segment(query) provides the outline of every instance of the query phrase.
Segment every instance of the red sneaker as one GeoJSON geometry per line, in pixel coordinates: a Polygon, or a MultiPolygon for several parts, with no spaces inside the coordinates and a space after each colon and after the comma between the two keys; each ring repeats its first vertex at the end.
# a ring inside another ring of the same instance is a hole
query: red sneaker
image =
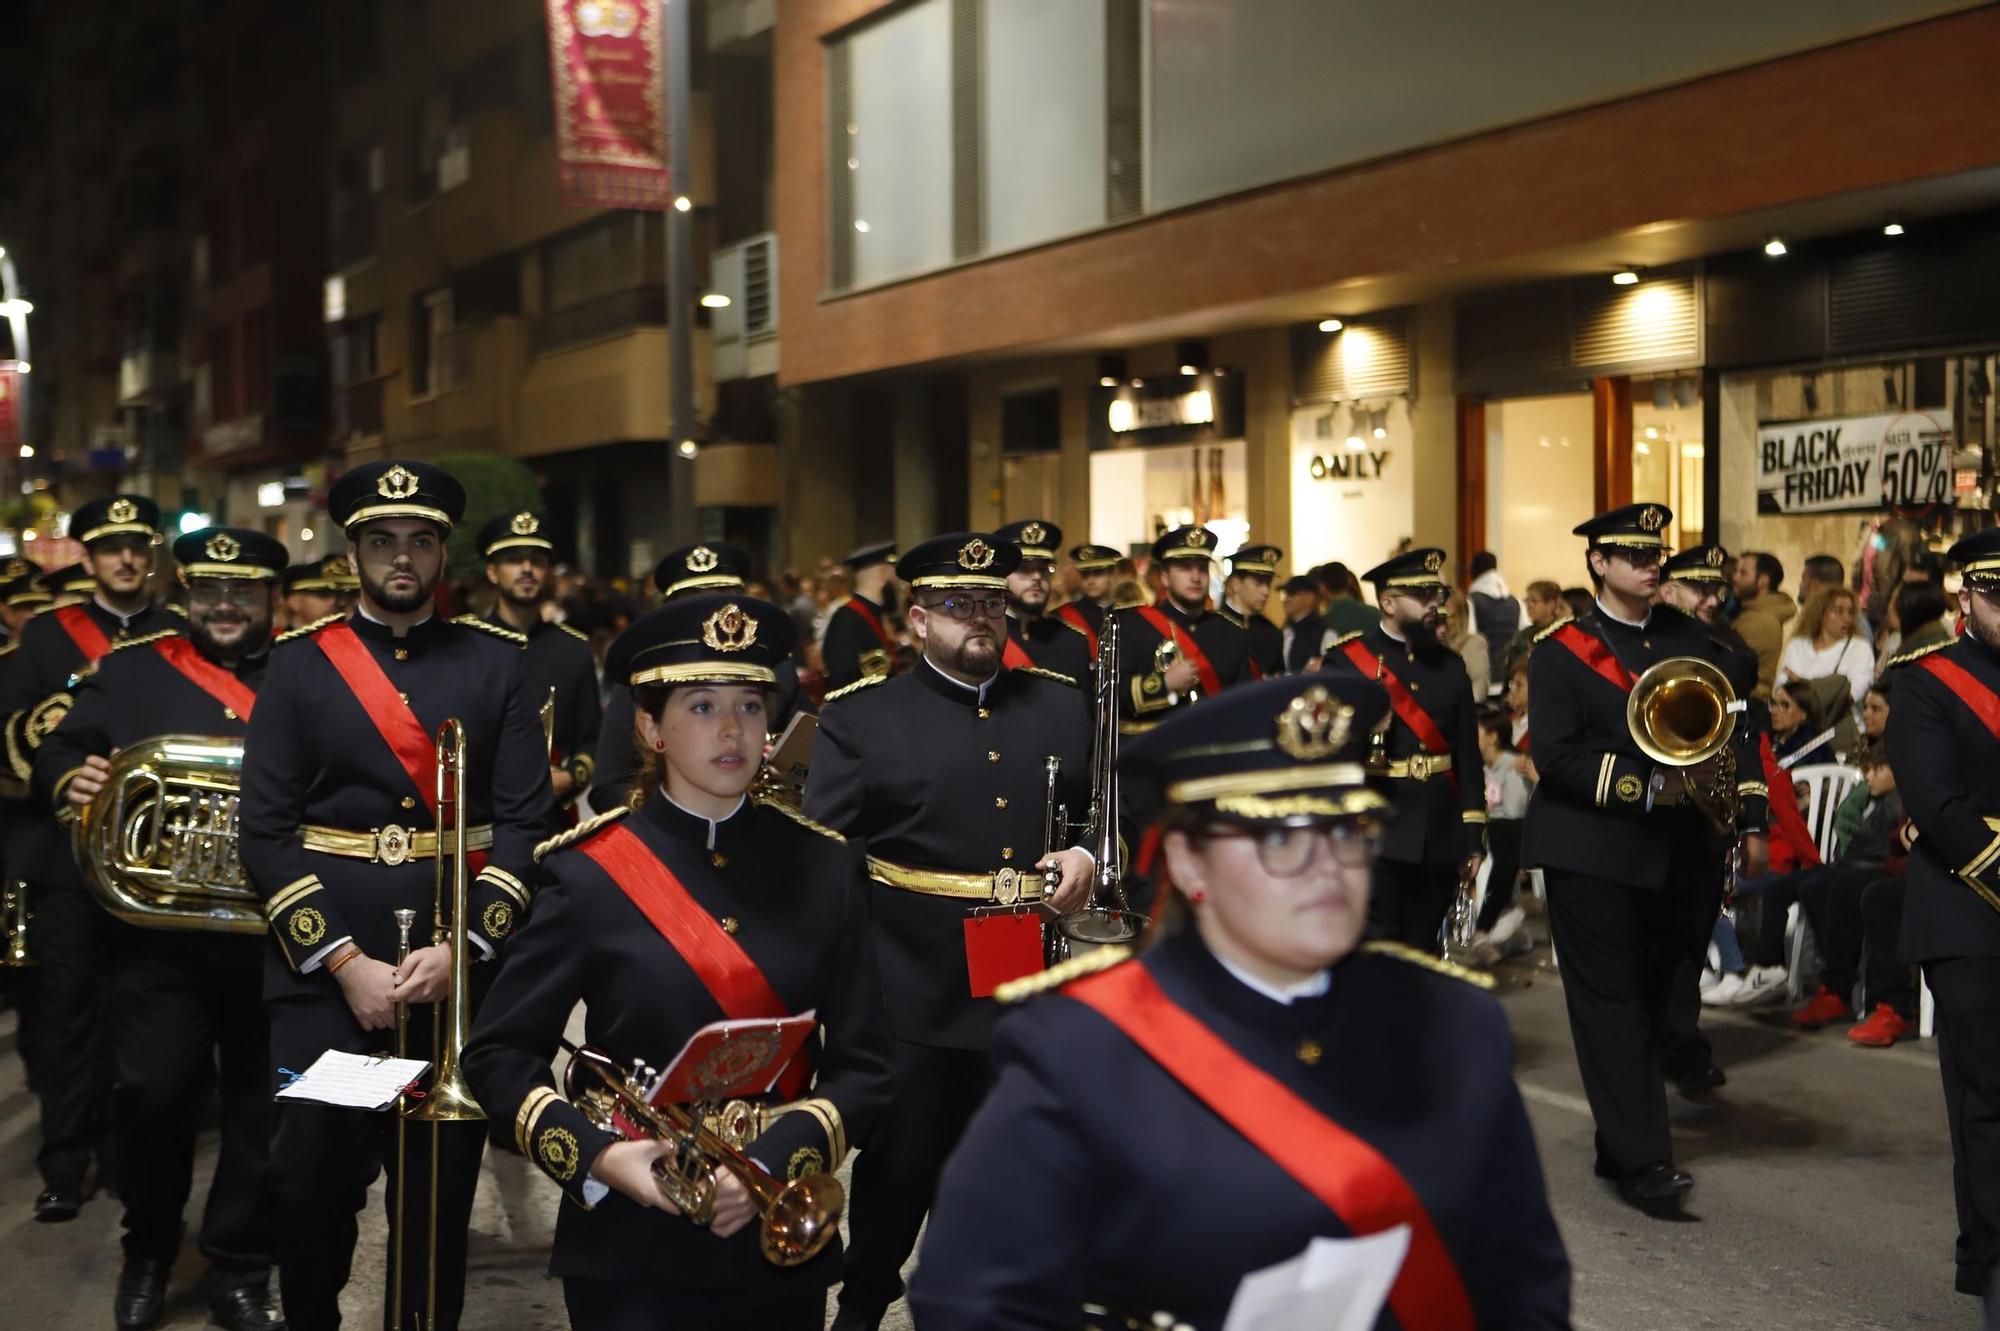
{"type": "Polygon", "coordinates": [[[1816,1029],[1835,1022],[1847,1020],[1854,1015],[1848,1002],[1822,984],[1806,1003],[1789,1016],[1792,1024],[1803,1029],[1816,1029]]]}
{"type": "Polygon", "coordinates": [[[1865,1020],[1851,1028],[1847,1033],[1848,1040],[1858,1045],[1873,1047],[1888,1047],[1910,1033],[1910,1023],[1889,1004],[1877,1004],[1873,1011],[1865,1020]]]}

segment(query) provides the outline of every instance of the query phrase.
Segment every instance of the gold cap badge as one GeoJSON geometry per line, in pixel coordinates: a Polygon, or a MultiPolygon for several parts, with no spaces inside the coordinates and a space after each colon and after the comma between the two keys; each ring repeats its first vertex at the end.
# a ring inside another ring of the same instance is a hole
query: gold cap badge
{"type": "Polygon", "coordinates": [[[1425,557],[1424,564],[1426,571],[1435,574],[1441,571],[1444,560],[1442,552],[1433,550],[1425,557]]]}
{"type": "Polygon", "coordinates": [[[728,653],[744,650],[754,644],[757,636],[757,622],[734,603],[730,603],[709,617],[703,624],[702,637],[704,644],[712,650],[728,653]]]}
{"type": "Polygon", "coordinates": [[[210,536],[203,546],[205,557],[220,562],[232,562],[242,553],[240,543],[233,537],[225,533],[218,532],[210,536]]]}
{"type": "Polygon", "coordinates": [[[518,536],[524,536],[536,534],[539,530],[539,521],[533,513],[524,511],[515,514],[512,518],[510,524],[511,533],[518,536]]]}
{"type": "Polygon", "coordinates": [[[1210,542],[1211,538],[1209,533],[1205,528],[1197,527],[1190,530],[1186,539],[1186,544],[1191,547],[1198,548],[1205,548],[1210,542]]]}
{"type": "Polygon", "coordinates": [[[1043,525],[1038,522],[1031,522],[1021,530],[1021,539],[1024,544],[1040,546],[1047,540],[1047,532],[1043,525]]]}
{"type": "Polygon", "coordinates": [[[1350,705],[1335,700],[1326,688],[1316,684],[1295,696],[1277,717],[1276,742],[1281,751],[1301,761],[1313,761],[1332,757],[1345,746],[1351,733],[1354,711],[1350,705]]]}
{"type": "Polygon", "coordinates": [[[1706,552],[1705,563],[1709,568],[1718,569],[1724,565],[1725,553],[1721,547],[1712,547],[1706,552]]]}
{"type": "Polygon", "coordinates": [[[377,487],[379,496],[393,500],[405,500],[416,494],[420,484],[416,475],[398,463],[393,466],[379,478],[377,487]]]}
{"type": "Polygon", "coordinates": [[[346,555],[328,557],[322,564],[322,573],[327,576],[334,577],[348,577],[353,576],[353,570],[346,555]]]}
{"type": "Polygon", "coordinates": [[[138,515],[137,505],[129,499],[121,497],[112,501],[107,510],[107,518],[114,523],[127,523],[135,521],[138,515]]]}
{"type": "Polygon", "coordinates": [[[996,556],[994,549],[981,539],[975,538],[960,549],[957,556],[957,562],[962,569],[971,572],[981,572],[991,567],[996,556]]]}
{"type": "Polygon", "coordinates": [[[1648,506],[1641,511],[1638,517],[1638,523],[1641,529],[1649,533],[1657,532],[1665,523],[1667,515],[1663,510],[1655,506],[1648,506]]]}
{"type": "Polygon", "coordinates": [[[685,564],[688,571],[698,574],[708,573],[718,566],[719,558],[713,550],[705,546],[698,546],[688,555],[685,564]]]}

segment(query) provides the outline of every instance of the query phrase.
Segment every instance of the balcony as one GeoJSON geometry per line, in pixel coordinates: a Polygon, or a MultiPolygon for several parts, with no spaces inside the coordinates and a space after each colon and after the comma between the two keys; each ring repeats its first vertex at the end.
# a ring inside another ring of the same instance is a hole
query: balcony
{"type": "Polygon", "coordinates": [[[629,333],[641,327],[663,328],[666,323],[665,292],[660,286],[645,286],[610,294],[535,318],[529,337],[529,354],[537,356],[629,333]]]}
{"type": "Polygon", "coordinates": [[[162,405],[181,390],[182,384],[178,355],[175,351],[156,347],[137,347],[129,349],[120,357],[117,402],[120,407],[142,407],[162,405]]]}

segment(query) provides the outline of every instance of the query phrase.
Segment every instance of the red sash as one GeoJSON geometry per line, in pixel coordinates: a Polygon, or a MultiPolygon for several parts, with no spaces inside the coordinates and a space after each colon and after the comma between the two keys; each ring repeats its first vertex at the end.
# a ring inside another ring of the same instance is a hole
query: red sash
{"type": "MultiPolygon", "coordinates": [[[[583,841],[577,848],[601,867],[690,967],[729,1020],[793,1016],[751,957],[695,900],[669,868],[627,827],[614,825],[583,841]]],[[[803,1054],[781,1073],[778,1090],[788,1099],[797,1097],[805,1088],[810,1068],[803,1054]]]]}
{"type": "Polygon", "coordinates": [[[155,640],[151,645],[157,654],[173,668],[243,721],[249,721],[256,698],[255,692],[234,675],[209,661],[185,638],[176,636],[155,640]]]}
{"type": "Polygon", "coordinates": [[[1019,642],[1009,634],[1006,638],[1003,653],[1003,666],[1008,669],[1021,669],[1034,668],[1036,664],[1019,642]]]}
{"type": "Polygon", "coordinates": [[[1552,636],[1553,640],[1562,644],[1587,666],[1623,692],[1629,693],[1636,682],[1636,677],[1620,662],[1602,640],[1577,626],[1572,620],[1561,625],[1552,636]]]}
{"type": "Polygon", "coordinates": [[[343,679],[405,771],[428,810],[432,806],[436,776],[436,752],[435,743],[348,623],[338,622],[319,631],[312,638],[343,679]]]}
{"type": "Polygon", "coordinates": [[[1948,660],[1941,651],[1922,657],[1916,664],[1941,680],[1952,693],[1958,697],[1995,738],[2000,738],[2000,697],[1954,661],[1948,660]]]}
{"type": "Polygon", "coordinates": [[[89,664],[94,664],[112,649],[110,641],[82,606],[72,605],[56,609],[53,613],[56,620],[89,664]]]}
{"type": "Polygon", "coordinates": [[[1799,808],[1792,777],[1778,764],[1768,732],[1759,735],[1759,752],[1761,769],[1767,788],[1767,809],[1772,825],[1793,849],[1799,868],[1815,866],[1823,863],[1816,843],[1799,808]]]}
{"type": "Polygon", "coordinates": [[[1405,1223],[1412,1229],[1408,1255],[1391,1288],[1388,1302],[1402,1326],[1437,1331],[1471,1331],[1476,1321],[1462,1278],[1420,1199],[1392,1163],[1361,1138],[1326,1117],[1279,1080],[1240,1055],[1198,1019],[1170,999],[1143,966],[1128,963],[1075,983],[1064,992],[1100,1013],[1224,1121],[1336,1215],[1355,1236],[1367,1236],[1405,1223]]]}
{"type": "Polygon", "coordinates": [[[885,630],[879,616],[867,602],[858,596],[851,596],[845,604],[863,618],[884,649],[892,648],[891,638],[885,630]]]}
{"type": "Polygon", "coordinates": [[[1155,606],[1137,607],[1137,614],[1156,630],[1164,640],[1172,640],[1183,656],[1195,667],[1201,688],[1212,696],[1220,693],[1222,689],[1218,674],[1213,666],[1191,637],[1155,606]]]}
{"type": "Polygon", "coordinates": [[[1344,653],[1368,678],[1378,679],[1387,693],[1393,710],[1398,718],[1415,733],[1425,751],[1429,753],[1449,753],[1452,745],[1439,727],[1386,664],[1370,650],[1361,639],[1355,638],[1341,645],[1344,653]]]}
{"type": "Polygon", "coordinates": [[[1056,610],[1056,615],[1083,634],[1088,642],[1091,655],[1094,661],[1099,649],[1097,635],[1081,612],[1074,603],[1067,603],[1056,610]]]}

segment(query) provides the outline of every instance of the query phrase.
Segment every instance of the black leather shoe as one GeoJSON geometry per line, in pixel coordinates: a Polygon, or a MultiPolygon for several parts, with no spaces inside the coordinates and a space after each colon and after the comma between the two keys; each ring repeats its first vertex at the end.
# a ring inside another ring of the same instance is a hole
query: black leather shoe
{"type": "Polygon", "coordinates": [[[114,1306],[116,1325],[123,1331],[140,1331],[157,1326],[162,1319],[168,1278],[171,1268],[171,1262],[154,1259],[127,1259],[117,1283],[114,1306]]]}
{"type": "Polygon", "coordinates": [[[1718,1065],[1710,1064],[1705,1068],[1676,1078],[1675,1085],[1680,1094],[1686,1097],[1697,1097],[1718,1089],[1726,1084],[1726,1074],[1718,1065]]]}
{"type": "Polygon", "coordinates": [[[1619,1180],[1617,1186],[1620,1197],[1629,1204],[1649,1214],[1660,1215],[1678,1212],[1684,1199],[1694,1186],[1692,1175],[1664,1163],[1657,1163],[1619,1180]]]}
{"type": "Polygon", "coordinates": [[[211,1311],[215,1321],[229,1331],[283,1331],[287,1324],[279,1305],[267,1286],[253,1285],[236,1288],[211,1299],[211,1311]]]}
{"type": "Polygon", "coordinates": [[[869,1317],[850,1311],[843,1307],[838,1312],[828,1331],[877,1331],[881,1319],[880,1315],[869,1317]]]}
{"type": "Polygon", "coordinates": [[[83,1204],[83,1193],[80,1186],[59,1184],[47,1187],[35,1198],[34,1215],[37,1220],[46,1223],[58,1223],[73,1220],[78,1214],[83,1204]]]}

